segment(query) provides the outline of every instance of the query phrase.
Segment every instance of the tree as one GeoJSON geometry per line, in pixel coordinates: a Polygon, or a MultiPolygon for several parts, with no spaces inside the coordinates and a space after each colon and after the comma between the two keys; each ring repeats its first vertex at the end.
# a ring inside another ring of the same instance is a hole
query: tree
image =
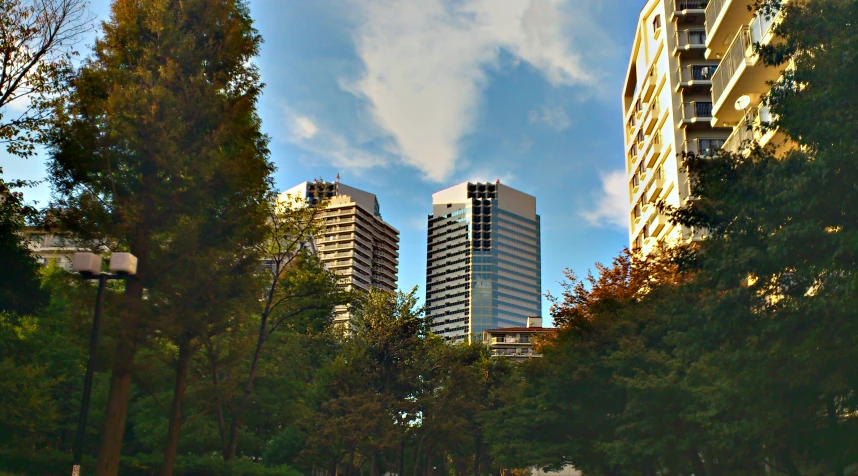
{"type": "Polygon", "coordinates": [[[22,233],[28,219],[34,219],[38,212],[31,206],[25,204],[22,193],[16,189],[30,185],[30,183],[23,181],[6,182],[0,179],[0,262],[4,262],[4,271],[0,276],[0,313],[31,314],[46,302],[46,297],[41,288],[38,263],[32,255],[22,233]]]}
{"type": "MultiPolygon", "coordinates": [[[[194,255],[229,255],[260,240],[265,218],[264,207],[272,167],[267,158],[267,138],[261,132],[255,108],[261,89],[258,70],[250,61],[258,52],[261,39],[253,27],[245,1],[210,2],[205,0],[149,2],[118,0],[112,4],[110,20],[103,24],[103,37],[97,40],[93,57],[85,62],[71,84],[70,92],[53,112],[55,119],[47,138],[51,153],[50,178],[56,193],[54,213],[63,228],[85,240],[102,240],[115,249],[126,249],[138,258],[137,274],[127,280],[120,321],[121,332],[114,357],[109,395],[99,451],[97,474],[116,474],[125,427],[135,354],[142,341],[159,327],[158,306],[172,299],[186,299],[189,295],[172,288],[187,271],[194,255]],[[144,300],[144,293],[157,299],[144,300]]],[[[210,275],[202,274],[195,278],[205,281],[210,275]]]]}
{"type": "Polygon", "coordinates": [[[329,323],[335,306],[346,303],[347,297],[339,289],[336,276],[325,269],[312,250],[324,224],[321,219],[326,205],[324,201],[309,207],[302,198],[287,195],[267,202],[268,219],[266,233],[257,250],[258,256],[264,258],[266,271],[263,275],[265,292],[259,310],[258,331],[245,384],[230,426],[229,437],[223,454],[225,462],[235,458],[240,430],[253,388],[264,344],[278,328],[289,326],[300,329],[316,329],[329,323]]]}
{"type": "Polygon", "coordinates": [[[335,474],[340,468],[350,475],[366,463],[370,464],[370,474],[381,474],[383,455],[392,453],[398,447],[407,427],[417,417],[416,401],[420,378],[420,364],[426,348],[427,327],[421,309],[417,307],[416,288],[409,293],[391,293],[377,289],[372,289],[357,301],[350,329],[343,334],[337,356],[323,371],[320,379],[325,391],[320,395],[319,410],[306,424],[308,435],[302,458],[335,474]]]}
{"type": "Polygon", "coordinates": [[[0,93],[0,138],[5,144],[8,152],[26,156],[33,155],[39,131],[48,121],[46,106],[52,103],[56,93],[62,92],[68,75],[72,68],[71,61],[77,54],[73,47],[83,34],[91,29],[91,16],[87,14],[86,0],[10,0],[0,3],[0,93]],[[17,116],[7,117],[13,105],[20,111],[17,116]],[[21,104],[26,101],[31,101],[25,107],[21,104]]]}
{"type": "Polygon", "coordinates": [[[753,146],[746,155],[723,154],[713,159],[690,156],[685,160],[698,200],[686,208],[673,211],[676,222],[709,230],[695,258],[697,271],[695,287],[709,291],[699,303],[697,325],[684,329],[703,352],[698,380],[715,380],[718,384],[698,387],[708,390],[701,411],[722,416],[712,429],[748,441],[741,450],[760,464],[791,475],[818,472],[841,475],[857,462],[858,436],[854,419],[856,372],[842,363],[856,358],[853,344],[843,337],[856,333],[854,315],[858,242],[858,223],[855,219],[858,141],[854,134],[858,96],[848,78],[857,73],[854,61],[843,60],[857,55],[852,25],[858,20],[858,9],[852,0],[817,0],[801,2],[758,1],[755,6],[764,16],[780,12],[782,20],[773,27],[781,41],[757,48],[765,64],[787,68],[766,99],[776,120],[769,127],[778,127],[800,147],[778,157],[773,149],[753,146]]]}

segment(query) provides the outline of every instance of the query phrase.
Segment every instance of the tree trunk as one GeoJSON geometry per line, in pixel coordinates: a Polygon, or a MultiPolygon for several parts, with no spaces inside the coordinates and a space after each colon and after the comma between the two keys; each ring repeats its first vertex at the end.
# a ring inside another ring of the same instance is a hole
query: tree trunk
{"type": "Polygon", "coordinates": [[[780,452],[778,457],[778,461],[786,470],[789,476],[801,476],[800,472],[796,466],[793,460],[789,449],[785,449],[780,452]]]}
{"type": "Polygon", "coordinates": [[[474,455],[474,461],[473,476],[479,476],[481,469],[481,459],[482,447],[481,438],[479,435],[476,440],[476,443],[474,455]]]}
{"type": "Polygon", "coordinates": [[[206,347],[207,357],[209,361],[209,367],[215,394],[215,405],[217,416],[218,429],[221,445],[222,454],[225,454],[227,450],[227,442],[226,427],[223,409],[224,406],[219,385],[220,382],[218,368],[216,351],[208,339],[203,343],[206,347]]]}
{"type": "Polygon", "coordinates": [[[100,438],[96,469],[96,476],[116,476],[118,472],[122,444],[126,423],[134,360],[138,344],[141,315],[140,304],[142,299],[143,287],[141,279],[148,254],[146,249],[135,251],[138,261],[138,275],[126,279],[126,289],[123,301],[123,309],[119,321],[119,335],[117,340],[107,403],[100,438]]]}
{"type": "Polygon", "coordinates": [[[399,450],[397,469],[397,476],[404,476],[404,460],[405,440],[405,436],[403,433],[402,441],[401,439],[399,450]]]}
{"type": "Polygon", "coordinates": [[[242,423],[244,412],[250,397],[259,359],[261,354],[261,350],[265,340],[267,320],[268,315],[264,314],[261,319],[259,333],[255,350],[253,356],[247,381],[243,393],[242,399],[233,419],[230,430],[230,436],[227,450],[224,454],[224,461],[230,461],[235,457],[238,437],[238,431],[242,423]]]}
{"type": "Polygon", "coordinates": [[[690,449],[688,452],[688,457],[693,467],[695,472],[695,476],[706,476],[705,468],[703,462],[699,456],[699,452],[695,449],[690,449]]]}
{"type": "Polygon", "coordinates": [[[420,455],[423,444],[425,440],[426,434],[424,434],[418,441],[415,451],[413,472],[413,476],[417,476],[418,471],[420,463],[420,455]]]}
{"type": "Polygon", "coordinates": [[[379,476],[378,472],[377,463],[377,451],[372,454],[370,465],[370,476],[379,476]]]}
{"type": "Polygon", "coordinates": [[[351,452],[350,452],[348,464],[346,471],[346,476],[351,476],[353,468],[354,460],[356,449],[352,448],[351,452]]]}
{"type": "Polygon", "coordinates": [[[839,451],[841,442],[839,425],[835,401],[833,397],[829,397],[826,401],[826,409],[828,418],[829,428],[831,435],[829,446],[831,450],[834,476],[844,476],[845,470],[843,462],[843,456],[841,451],[839,451]]]}
{"type": "Polygon", "coordinates": [[[187,385],[187,375],[191,359],[193,355],[193,351],[191,343],[192,336],[186,334],[180,338],[178,343],[179,349],[178,358],[176,364],[176,372],[175,385],[167,438],[164,449],[164,454],[162,466],[160,472],[160,476],[172,476],[176,457],[179,438],[182,422],[181,407],[187,385]]]}

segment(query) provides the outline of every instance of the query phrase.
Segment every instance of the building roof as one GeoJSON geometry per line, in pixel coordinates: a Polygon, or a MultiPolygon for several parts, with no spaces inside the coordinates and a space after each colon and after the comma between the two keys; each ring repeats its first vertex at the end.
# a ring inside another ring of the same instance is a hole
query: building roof
{"type": "Polygon", "coordinates": [[[535,327],[509,327],[507,328],[502,328],[488,329],[484,332],[550,332],[555,330],[555,328],[535,327]]]}

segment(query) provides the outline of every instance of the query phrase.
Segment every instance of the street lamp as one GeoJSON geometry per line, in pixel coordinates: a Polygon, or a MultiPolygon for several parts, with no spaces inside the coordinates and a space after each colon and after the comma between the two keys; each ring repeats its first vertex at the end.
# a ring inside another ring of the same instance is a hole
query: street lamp
{"type": "Polygon", "coordinates": [[[80,273],[84,279],[98,279],[98,287],[94,317],[92,327],[89,354],[86,369],[84,387],[79,416],[77,433],[73,453],[73,476],[79,476],[86,429],[93,376],[94,361],[99,333],[104,300],[104,291],[107,280],[114,279],[124,279],[128,276],[136,274],[137,258],[130,253],[124,252],[112,254],[109,264],[109,269],[113,274],[103,273],[101,267],[102,258],[94,253],[80,252],[74,254],[73,271],[80,273]]]}

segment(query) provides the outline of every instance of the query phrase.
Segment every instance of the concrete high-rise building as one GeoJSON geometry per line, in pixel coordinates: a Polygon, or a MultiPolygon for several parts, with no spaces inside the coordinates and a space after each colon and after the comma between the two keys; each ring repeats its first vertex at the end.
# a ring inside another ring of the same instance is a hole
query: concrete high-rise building
{"type": "Polygon", "coordinates": [[[720,62],[712,78],[712,124],[733,128],[723,148],[736,153],[751,140],[762,145],[773,144],[780,152],[790,145],[785,135],[776,129],[760,126],[773,120],[768,107],[762,101],[771,88],[770,82],[778,80],[782,73],[783,67],[766,66],[754,51],[754,44],[766,45],[779,40],[774,34],[772,26],[780,20],[781,14],[757,14],[748,8],[755,3],[751,0],[713,0],[707,6],[705,12],[705,23],[707,36],[705,57],[720,62]]]}
{"type": "Polygon", "coordinates": [[[536,198],[499,183],[466,182],[435,193],[432,197],[433,210],[428,219],[426,313],[431,322],[431,330],[448,341],[479,340],[487,329],[526,326],[528,316],[542,316],[540,216],[536,214],[536,198]]]}
{"type": "MultiPolygon", "coordinates": [[[[321,215],[325,225],[323,233],[315,242],[319,256],[325,267],[339,275],[341,285],[347,290],[368,290],[373,287],[393,292],[397,287],[399,232],[382,219],[376,195],[336,182],[313,181],[299,184],[280,194],[303,199],[310,207],[322,200],[328,200],[327,207],[321,215]]],[[[336,309],[335,322],[346,322],[350,315],[348,309],[341,307],[336,309]]]]}
{"type": "MultiPolygon", "coordinates": [[[[718,74],[719,59],[705,56],[708,42],[705,22],[708,0],[647,0],[640,13],[622,93],[625,146],[625,167],[628,179],[629,207],[629,237],[632,248],[649,252],[659,241],[674,242],[696,238],[695,232],[670,223],[666,216],[659,213],[654,204],[661,200],[672,206],[682,206],[691,196],[687,177],[682,168],[681,152],[713,154],[722,147],[732,130],[719,122],[713,123],[712,83],[718,74]]],[[[713,0],[714,4],[724,0],[713,0]]]]}

